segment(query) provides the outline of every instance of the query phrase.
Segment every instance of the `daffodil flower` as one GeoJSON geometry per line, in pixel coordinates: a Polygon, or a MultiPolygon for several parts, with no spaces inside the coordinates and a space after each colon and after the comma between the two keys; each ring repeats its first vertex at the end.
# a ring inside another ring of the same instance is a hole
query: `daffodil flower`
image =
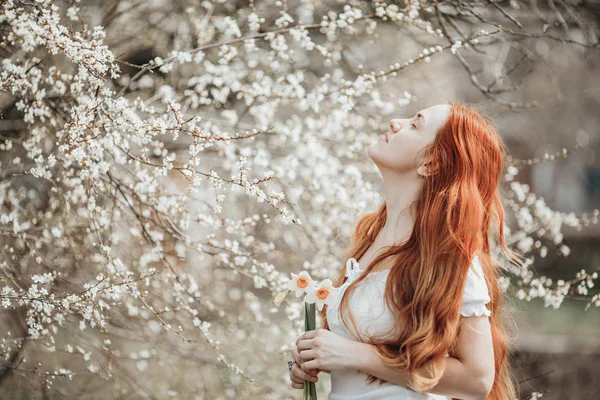
{"type": "MultiPolygon", "coordinates": [[[[307,331],[316,329],[316,314],[315,307],[322,311],[324,304],[330,305],[337,299],[339,288],[334,288],[331,279],[325,279],[316,285],[307,271],[303,271],[298,274],[291,273],[292,278],[287,283],[287,289],[276,294],[273,301],[274,305],[278,307],[286,298],[288,294],[292,291],[299,297],[306,294],[304,298],[305,318],[305,330],[307,331]]],[[[303,396],[303,400],[317,400],[317,394],[315,382],[305,381],[303,396]]]]}
{"type": "Polygon", "coordinates": [[[296,297],[302,296],[302,294],[306,293],[309,288],[313,286],[314,282],[311,278],[307,271],[303,271],[298,274],[291,273],[292,278],[287,284],[287,289],[292,290],[290,291],[295,291],[296,297]]]}
{"type": "Polygon", "coordinates": [[[318,310],[321,311],[326,303],[328,306],[334,302],[337,298],[338,294],[338,288],[334,287],[330,279],[324,279],[323,281],[319,282],[316,286],[312,286],[308,289],[307,294],[304,299],[305,302],[311,304],[316,303],[318,310]]]}

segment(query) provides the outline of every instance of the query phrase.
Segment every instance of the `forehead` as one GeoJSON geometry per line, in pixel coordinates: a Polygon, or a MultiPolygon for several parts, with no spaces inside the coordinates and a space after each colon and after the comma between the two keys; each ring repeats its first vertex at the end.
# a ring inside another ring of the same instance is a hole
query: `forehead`
{"type": "Polygon", "coordinates": [[[446,120],[451,110],[451,105],[442,104],[440,105],[435,105],[422,110],[420,112],[425,118],[426,125],[441,127],[446,120]]]}

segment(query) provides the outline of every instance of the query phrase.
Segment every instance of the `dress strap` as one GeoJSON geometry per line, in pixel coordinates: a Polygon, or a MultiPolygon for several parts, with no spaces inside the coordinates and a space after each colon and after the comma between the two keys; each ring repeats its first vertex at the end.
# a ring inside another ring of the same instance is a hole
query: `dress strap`
{"type": "Polygon", "coordinates": [[[346,272],[345,276],[350,280],[355,280],[360,274],[361,270],[359,264],[355,258],[349,258],[346,263],[346,272]]]}
{"type": "Polygon", "coordinates": [[[335,304],[336,311],[338,309],[343,293],[350,283],[357,279],[360,274],[362,270],[360,269],[359,264],[355,258],[349,258],[346,262],[346,269],[345,276],[348,278],[340,287],[339,297],[335,304]]]}

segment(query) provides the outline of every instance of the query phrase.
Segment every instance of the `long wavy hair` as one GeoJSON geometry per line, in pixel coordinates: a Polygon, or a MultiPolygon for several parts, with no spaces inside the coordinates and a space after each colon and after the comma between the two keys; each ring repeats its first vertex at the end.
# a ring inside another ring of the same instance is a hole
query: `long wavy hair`
{"type": "MultiPolygon", "coordinates": [[[[373,268],[380,263],[385,263],[390,269],[385,289],[385,303],[395,317],[394,328],[384,337],[376,338],[369,334],[367,339],[362,338],[351,312],[349,314],[357,339],[375,345],[378,356],[388,365],[410,372],[410,388],[420,393],[425,393],[437,384],[444,372],[446,354],[451,354],[460,330],[460,311],[467,274],[474,255],[478,255],[483,269],[491,300],[488,304],[495,362],[495,380],[487,400],[515,399],[517,395],[511,372],[508,331],[503,312],[504,297],[496,280],[503,274],[498,263],[491,256],[491,240],[497,241],[506,255],[522,266],[522,258],[506,246],[504,239],[504,210],[498,190],[506,152],[506,147],[498,131],[484,112],[474,105],[463,105],[449,101],[451,112],[430,146],[425,149],[427,155],[438,164],[437,172],[426,177],[419,198],[411,205],[414,227],[408,239],[401,243],[389,246],[365,268],[366,272],[349,285],[341,299],[339,306],[342,322],[347,326],[344,315],[353,291],[373,268]]],[[[357,223],[351,243],[345,254],[358,260],[374,241],[386,221],[387,208],[385,202],[376,211],[362,216],[357,223]]],[[[338,288],[346,281],[344,262],[333,283],[338,288]]],[[[325,307],[319,314],[324,328],[328,330],[325,307]]],[[[382,380],[370,374],[367,380],[369,384],[382,380]]]]}

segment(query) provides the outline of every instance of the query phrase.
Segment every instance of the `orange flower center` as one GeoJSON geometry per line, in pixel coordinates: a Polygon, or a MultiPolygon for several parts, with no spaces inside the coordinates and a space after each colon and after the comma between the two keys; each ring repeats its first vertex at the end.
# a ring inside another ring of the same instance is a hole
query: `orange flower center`
{"type": "Polygon", "coordinates": [[[317,297],[321,300],[322,300],[326,299],[329,293],[329,292],[326,288],[322,288],[317,291],[317,297]]]}
{"type": "Polygon", "coordinates": [[[308,285],[308,280],[306,278],[302,277],[301,277],[297,279],[297,286],[300,288],[306,288],[308,285]]]}

